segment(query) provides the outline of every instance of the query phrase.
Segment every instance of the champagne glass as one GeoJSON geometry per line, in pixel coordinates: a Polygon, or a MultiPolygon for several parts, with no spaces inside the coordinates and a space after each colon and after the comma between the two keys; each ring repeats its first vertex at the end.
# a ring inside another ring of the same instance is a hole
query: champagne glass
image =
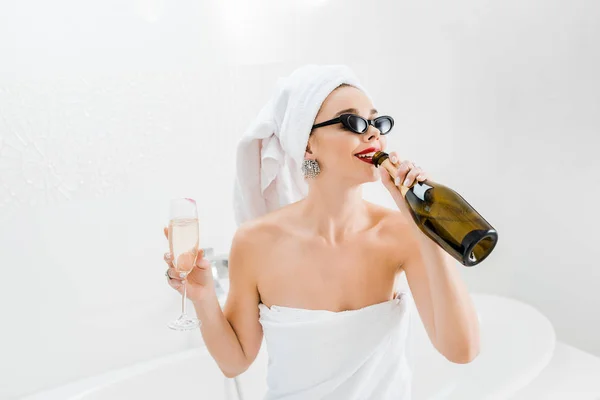
{"type": "Polygon", "coordinates": [[[190,330],[200,326],[200,322],[197,318],[189,317],[186,313],[186,278],[188,274],[194,267],[198,253],[199,239],[199,228],[196,203],[195,200],[188,198],[178,198],[170,200],[170,220],[168,230],[169,245],[170,251],[173,256],[173,264],[182,281],[183,288],[182,303],[182,313],[178,318],[167,325],[170,329],[181,331],[190,330]]]}

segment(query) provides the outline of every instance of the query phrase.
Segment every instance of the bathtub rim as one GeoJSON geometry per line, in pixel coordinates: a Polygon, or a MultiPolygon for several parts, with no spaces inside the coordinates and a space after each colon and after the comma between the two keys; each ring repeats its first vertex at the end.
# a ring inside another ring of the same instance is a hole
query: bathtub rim
{"type": "Polygon", "coordinates": [[[21,398],[21,400],[80,400],[92,393],[107,387],[115,383],[138,376],[144,373],[155,369],[163,365],[196,357],[211,357],[206,346],[200,346],[189,349],[147,360],[141,361],[99,374],[79,379],[63,385],[45,390],[39,391],[21,398]]]}

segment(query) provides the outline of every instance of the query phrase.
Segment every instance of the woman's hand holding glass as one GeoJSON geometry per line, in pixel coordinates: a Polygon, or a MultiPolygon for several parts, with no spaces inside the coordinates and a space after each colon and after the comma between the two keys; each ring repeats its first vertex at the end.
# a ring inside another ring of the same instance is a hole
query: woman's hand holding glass
{"type": "Polygon", "coordinates": [[[188,316],[186,312],[186,298],[191,299],[196,305],[206,294],[214,291],[212,279],[212,269],[206,263],[199,249],[200,234],[197,209],[195,200],[191,198],[175,198],[170,200],[170,217],[169,224],[164,233],[168,241],[170,258],[164,257],[169,265],[166,274],[172,287],[181,294],[182,310],[178,319],[167,324],[169,328],[180,331],[194,329],[202,325],[198,318],[188,316]]]}
{"type": "MultiPolygon", "coordinates": [[[[167,274],[169,275],[168,283],[174,289],[183,296],[183,287],[182,282],[185,277],[186,281],[186,296],[195,304],[199,304],[208,296],[216,296],[215,291],[214,283],[210,261],[205,258],[203,250],[199,248],[197,257],[194,261],[194,255],[190,252],[180,254],[178,265],[185,266],[185,270],[191,269],[188,265],[194,264],[187,276],[181,274],[174,266],[172,256],[169,252],[165,253],[164,259],[168,266],[167,274]]],[[[168,228],[164,227],[164,234],[168,241],[168,228]]]]}

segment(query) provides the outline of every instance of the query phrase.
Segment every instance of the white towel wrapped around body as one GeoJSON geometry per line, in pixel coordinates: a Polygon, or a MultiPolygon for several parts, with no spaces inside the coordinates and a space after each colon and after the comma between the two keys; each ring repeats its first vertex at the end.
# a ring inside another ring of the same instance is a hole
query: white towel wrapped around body
{"type": "Polygon", "coordinates": [[[278,79],[273,96],[263,107],[256,118],[242,136],[237,146],[236,163],[236,172],[233,205],[237,225],[299,200],[307,195],[308,188],[301,171],[302,162],[311,129],[322,103],[333,90],[345,83],[358,88],[370,98],[351,69],[344,65],[321,65],[309,64],[297,69],[288,77],[278,79]]]}
{"type": "Polygon", "coordinates": [[[267,379],[268,391],[263,400],[407,400],[411,398],[411,386],[412,372],[406,354],[406,344],[409,331],[412,302],[412,295],[408,292],[399,292],[395,299],[356,310],[337,312],[323,310],[312,310],[259,304],[260,317],[269,356],[267,379]]]}

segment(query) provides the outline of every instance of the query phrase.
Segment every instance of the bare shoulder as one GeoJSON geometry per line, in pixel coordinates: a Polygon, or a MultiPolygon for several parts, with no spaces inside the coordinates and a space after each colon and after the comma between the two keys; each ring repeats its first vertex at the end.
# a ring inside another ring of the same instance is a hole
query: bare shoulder
{"type": "Polygon", "coordinates": [[[289,213],[287,209],[280,209],[249,221],[245,222],[238,227],[236,234],[242,240],[247,243],[251,243],[253,246],[276,238],[287,228],[286,224],[282,223],[285,219],[284,216],[289,213]]]}
{"type": "Polygon", "coordinates": [[[399,270],[402,270],[402,266],[412,246],[414,238],[414,233],[408,224],[413,223],[406,218],[412,218],[404,215],[401,211],[389,208],[373,203],[367,202],[371,211],[379,221],[379,226],[378,235],[380,240],[388,244],[391,258],[392,256],[399,266],[399,270]]]}
{"type": "Polygon", "coordinates": [[[365,201],[373,218],[379,221],[381,229],[383,234],[388,234],[397,233],[393,236],[397,237],[398,229],[399,227],[404,228],[407,226],[407,221],[405,216],[398,210],[393,209],[370,202],[365,201]]]}
{"type": "MultiPolygon", "coordinates": [[[[284,233],[290,230],[290,225],[285,216],[290,212],[286,209],[280,209],[265,215],[240,224],[235,233],[232,243],[232,252],[235,247],[238,253],[243,253],[247,261],[261,261],[257,257],[264,256],[267,249],[272,247],[285,237],[284,233]]],[[[244,264],[256,264],[252,262],[247,262],[244,264]]]]}

